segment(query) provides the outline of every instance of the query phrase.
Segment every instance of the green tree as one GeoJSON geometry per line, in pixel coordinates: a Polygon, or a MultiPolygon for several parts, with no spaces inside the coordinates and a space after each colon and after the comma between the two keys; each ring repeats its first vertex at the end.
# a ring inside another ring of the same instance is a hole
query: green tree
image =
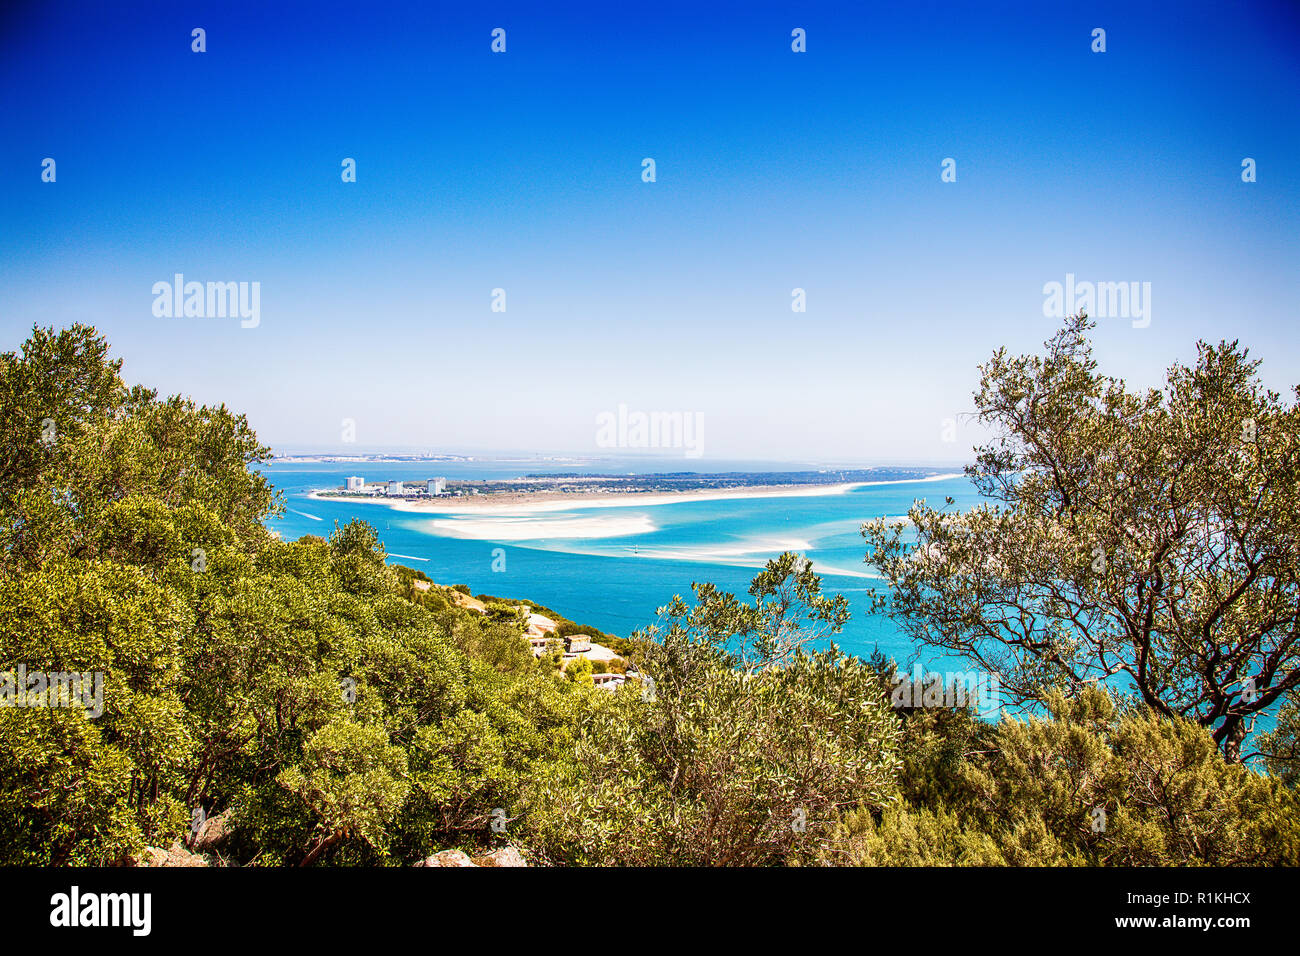
{"type": "Polygon", "coordinates": [[[1263,757],[1265,765],[1269,771],[1277,776],[1287,785],[1294,788],[1300,783],[1300,694],[1293,690],[1287,696],[1277,715],[1276,724],[1272,730],[1259,736],[1257,744],[1258,754],[1263,757]]]}
{"type": "Polygon", "coordinates": [[[591,684],[594,671],[592,662],[584,657],[579,657],[570,661],[564,669],[565,677],[571,682],[587,684],[591,684]]]}
{"type": "Polygon", "coordinates": [[[953,779],[941,794],[932,791],[875,813],[863,811],[849,816],[826,858],[834,861],[873,865],[1106,865],[1133,866],[1214,865],[1294,865],[1300,858],[1300,824],[1295,797],[1280,782],[1224,760],[1207,730],[1190,720],[1159,717],[1143,706],[1119,707],[1103,689],[1089,687],[1073,698],[1051,695],[1045,719],[1003,720],[976,749],[947,770],[953,779]]]}
{"type": "Polygon", "coordinates": [[[1046,355],[1014,357],[1000,349],[984,367],[975,400],[980,421],[995,434],[966,473],[991,503],[962,514],[916,502],[903,524],[881,520],[864,525],[869,560],[888,582],[888,598],[878,598],[911,637],[946,654],[964,656],[999,676],[1012,701],[1042,700],[1054,686],[1070,690],[1103,681],[1131,691],[1155,713],[1167,718],[1188,717],[1208,728],[1226,755],[1235,760],[1255,718],[1300,682],[1300,644],[1297,534],[1300,530],[1300,411],[1260,385],[1255,361],[1235,343],[1199,344],[1196,366],[1172,365],[1164,388],[1133,393],[1121,381],[1098,373],[1087,334],[1093,323],[1077,315],[1046,343],[1046,355]]]}
{"type": "Polygon", "coordinates": [[[253,466],[269,456],[243,418],[222,407],[201,407],[179,396],[159,401],[155,392],[138,386],[128,389],[119,377],[121,361],[107,359],[108,344],[89,327],[78,325],[58,333],[37,327],[19,352],[0,354],[0,571],[14,572],[34,568],[59,557],[91,558],[96,556],[102,530],[112,519],[115,507],[129,499],[156,501],[171,509],[184,505],[205,509],[236,533],[248,548],[259,546],[268,535],[261,522],[282,507],[266,480],[253,466]]]}
{"type": "Polygon", "coordinates": [[[876,671],[831,649],[809,654],[808,643],[840,628],[846,615],[843,599],[822,597],[819,580],[804,560],[789,552],[771,561],[753,580],[750,605],[708,584],[695,584],[696,603],[690,607],[679,597],[661,611],[662,623],[635,636],[645,650],[645,683],[630,682],[614,695],[598,694],[579,730],[572,757],[539,778],[526,819],[535,850],[554,862],[680,865],[768,865],[813,859],[829,837],[841,812],[861,804],[879,806],[893,795],[897,722],[876,671]]]}
{"type": "Polygon", "coordinates": [[[317,822],[312,842],[300,864],[309,866],[327,849],[345,840],[354,839],[363,841],[376,850],[383,850],[386,840],[386,827],[396,815],[408,793],[406,755],[400,748],[391,745],[381,728],[342,722],[326,725],[306,742],[301,763],[282,772],[278,778],[280,784],[303,800],[317,822]]]}
{"type": "Polygon", "coordinates": [[[224,813],[232,829],[220,853],[238,863],[375,863],[417,860],[447,842],[490,843],[481,825],[495,807],[517,805],[523,779],[571,749],[581,689],[539,672],[518,629],[408,587],[416,578],[390,567],[374,527],[352,521],[329,536],[282,543],[262,525],[280,506],[257,466],[267,454],[240,415],[124,385],[102,339],[87,327],[58,332],[37,329],[21,350],[0,358],[0,684],[25,672],[101,675],[102,714],[81,706],[0,708],[0,864],[111,864],[187,835],[194,812],[224,813]]]}
{"type": "Polygon", "coordinates": [[[497,602],[492,602],[485,605],[484,617],[492,624],[507,625],[517,630],[518,634],[523,634],[527,629],[529,622],[529,616],[527,610],[523,606],[497,602]]]}

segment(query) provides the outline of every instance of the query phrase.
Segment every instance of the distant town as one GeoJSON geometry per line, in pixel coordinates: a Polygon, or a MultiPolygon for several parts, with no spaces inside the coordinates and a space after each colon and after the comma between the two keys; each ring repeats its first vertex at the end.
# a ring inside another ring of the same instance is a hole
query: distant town
{"type": "MultiPolygon", "coordinates": [[[[452,491],[447,489],[447,479],[440,477],[431,478],[423,481],[384,480],[367,483],[362,476],[348,476],[343,486],[332,491],[325,491],[319,493],[343,497],[440,497],[479,493],[477,489],[467,490],[459,487],[452,491]]],[[[456,484],[468,484],[463,481],[456,484]]]]}

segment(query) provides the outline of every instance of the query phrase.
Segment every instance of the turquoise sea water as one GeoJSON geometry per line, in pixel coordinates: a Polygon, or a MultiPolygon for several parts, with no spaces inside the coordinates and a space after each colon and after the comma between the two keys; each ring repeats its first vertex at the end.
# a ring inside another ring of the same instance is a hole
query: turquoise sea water
{"type": "MultiPolygon", "coordinates": [[[[470,507],[461,512],[411,513],[364,501],[310,499],[310,491],[340,487],[346,475],[361,474],[366,480],[513,477],[528,473],[584,470],[606,474],[653,470],[607,462],[585,469],[535,462],[509,463],[487,461],[446,463],[270,463],[264,471],[286,498],[286,515],[270,524],[287,541],[308,534],[327,536],[336,524],[358,517],[376,526],[393,562],[417,568],[441,584],[467,584],[473,592],[531,599],[579,622],[622,636],[656,621],[655,611],[677,594],[689,597],[692,581],[708,581],[742,596],[757,568],[786,549],[804,553],[823,577],[823,591],[845,595],[853,615],[837,642],[844,651],[865,657],[878,647],[902,663],[914,658],[914,648],[887,616],[870,614],[869,588],[878,584],[864,563],[865,543],[858,532],[862,522],[875,517],[904,515],[915,498],[926,498],[938,505],[949,495],[963,508],[980,500],[965,477],[868,485],[838,494],[574,508],[561,501],[553,510],[490,516],[470,507]],[[504,549],[505,571],[493,571],[494,549],[504,549]]],[[[735,462],[716,470],[759,470],[735,462]]]]}

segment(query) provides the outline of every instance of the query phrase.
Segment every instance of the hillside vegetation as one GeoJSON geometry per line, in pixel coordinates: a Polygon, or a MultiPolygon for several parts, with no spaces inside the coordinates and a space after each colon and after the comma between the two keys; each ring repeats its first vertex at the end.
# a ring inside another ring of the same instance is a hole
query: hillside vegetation
{"type": "MultiPolygon", "coordinates": [[[[373,527],[354,521],[323,537],[281,542],[265,525],[283,505],[255,466],[269,456],[241,414],[126,385],[105,341],[89,328],[35,329],[20,351],[0,355],[0,674],[102,674],[102,714],[87,706],[0,706],[0,865],[122,864],[191,836],[205,818],[222,814],[226,834],[209,858],[233,865],[410,865],[440,850],[518,846],[534,864],[1255,864],[1300,862],[1294,782],[1294,708],[1269,741],[1275,775],[1224,758],[1213,725],[1090,685],[1064,695],[1044,680],[1039,718],[986,723],[970,710],[892,707],[893,662],[848,658],[828,644],[848,616],[844,599],[825,595],[807,562],[790,553],[773,558],[741,598],[702,584],[617,648],[648,679],[609,692],[534,659],[516,619],[457,606],[440,586],[416,587],[423,575],[389,565],[373,527]]],[[[564,620],[575,635],[595,630],[564,620]]]]}

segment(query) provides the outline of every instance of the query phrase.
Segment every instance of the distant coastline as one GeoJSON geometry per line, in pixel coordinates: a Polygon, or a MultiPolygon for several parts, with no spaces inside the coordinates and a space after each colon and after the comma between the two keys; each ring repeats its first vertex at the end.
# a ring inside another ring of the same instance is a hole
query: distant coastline
{"type": "Polygon", "coordinates": [[[284,464],[319,463],[336,464],[376,464],[472,462],[476,460],[473,456],[440,455],[405,456],[399,455],[359,455],[300,454],[296,455],[274,455],[267,459],[268,462],[284,464]]]}
{"type": "Polygon", "coordinates": [[[574,508],[604,508],[661,505],[691,502],[760,498],[805,497],[839,495],[860,487],[899,484],[926,483],[963,477],[962,472],[948,472],[914,477],[832,483],[807,483],[784,485],[746,485],[678,490],[638,489],[618,491],[598,486],[589,491],[577,490],[561,491],[543,488],[533,491],[520,490],[458,496],[416,497],[350,494],[333,490],[316,490],[309,494],[310,499],[377,504],[399,511],[418,513],[460,512],[516,514],[566,510],[574,508]]]}

